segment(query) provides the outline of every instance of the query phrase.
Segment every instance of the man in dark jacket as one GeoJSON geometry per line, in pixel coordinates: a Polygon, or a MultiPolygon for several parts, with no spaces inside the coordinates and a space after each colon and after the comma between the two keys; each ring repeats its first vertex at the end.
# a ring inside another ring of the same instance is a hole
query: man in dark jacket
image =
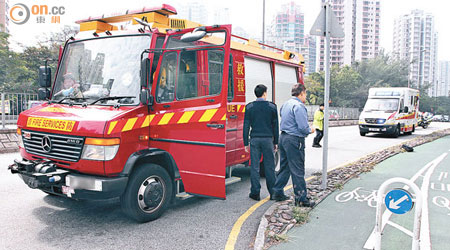
{"type": "Polygon", "coordinates": [[[261,154],[262,154],[267,188],[272,197],[272,189],[275,183],[275,166],[274,153],[277,149],[279,133],[277,108],[275,104],[266,100],[267,96],[267,87],[261,84],[256,86],[254,91],[257,98],[256,101],[247,104],[245,111],[245,115],[243,132],[244,146],[247,153],[249,150],[249,132],[251,127],[250,138],[251,174],[251,188],[249,196],[251,199],[260,200],[260,173],[259,175],[261,154]]]}

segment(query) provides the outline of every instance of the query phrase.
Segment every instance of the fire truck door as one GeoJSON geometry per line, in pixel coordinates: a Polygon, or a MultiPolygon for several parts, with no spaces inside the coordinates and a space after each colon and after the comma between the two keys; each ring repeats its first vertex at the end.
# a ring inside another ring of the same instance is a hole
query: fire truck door
{"type": "Polygon", "coordinates": [[[166,108],[165,113],[174,113],[161,135],[166,138],[161,138],[154,139],[168,150],[172,155],[179,170],[185,192],[198,195],[225,199],[226,141],[227,103],[230,48],[230,26],[222,26],[218,27],[206,27],[206,36],[196,41],[183,41],[183,35],[187,33],[193,34],[192,29],[180,32],[169,33],[166,45],[166,54],[176,57],[178,63],[173,98],[167,103],[161,103],[162,109],[166,108]]]}

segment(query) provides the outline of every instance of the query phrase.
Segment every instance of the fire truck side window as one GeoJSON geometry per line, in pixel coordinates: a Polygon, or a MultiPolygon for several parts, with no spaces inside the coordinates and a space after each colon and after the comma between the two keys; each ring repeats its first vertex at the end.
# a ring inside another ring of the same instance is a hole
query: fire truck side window
{"type": "Polygon", "coordinates": [[[157,83],[156,96],[156,101],[160,103],[169,102],[174,100],[175,89],[175,85],[177,74],[176,70],[177,68],[177,52],[168,52],[163,55],[163,59],[161,65],[157,83]]]}
{"type": "Polygon", "coordinates": [[[179,76],[176,91],[177,100],[180,100],[194,98],[199,96],[198,92],[197,61],[197,57],[198,51],[181,51],[180,55],[179,76]]]}
{"type": "Polygon", "coordinates": [[[210,85],[209,90],[209,95],[216,95],[220,93],[221,92],[222,82],[223,69],[224,57],[224,51],[222,50],[209,50],[208,53],[208,71],[210,85]]]}

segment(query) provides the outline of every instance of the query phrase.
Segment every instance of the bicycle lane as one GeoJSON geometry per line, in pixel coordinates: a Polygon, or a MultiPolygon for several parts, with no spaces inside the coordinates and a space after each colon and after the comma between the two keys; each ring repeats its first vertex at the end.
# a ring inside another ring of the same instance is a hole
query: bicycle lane
{"type": "MultiPolygon", "coordinates": [[[[430,240],[434,249],[447,249],[450,238],[448,226],[450,219],[450,156],[442,154],[450,154],[450,135],[435,141],[415,148],[413,153],[402,153],[390,158],[379,164],[369,173],[363,174],[345,184],[342,190],[335,191],[310,212],[309,222],[288,232],[288,241],[273,247],[270,249],[309,249],[314,250],[327,249],[364,249],[363,245],[369,246],[369,239],[375,224],[375,204],[376,190],[385,180],[395,177],[402,177],[415,180],[420,189],[424,178],[429,171],[430,176],[428,186],[428,207],[430,235],[430,240]],[[432,162],[440,162],[434,169],[432,162]]],[[[382,238],[382,249],[411,249],[411,239],[413,224],[413,211],[403,215],[390,215],[388,223],[385,227],[382,238]]],[[[391,188],[403,188],[403,184],[400,184],[391,188]]]]}

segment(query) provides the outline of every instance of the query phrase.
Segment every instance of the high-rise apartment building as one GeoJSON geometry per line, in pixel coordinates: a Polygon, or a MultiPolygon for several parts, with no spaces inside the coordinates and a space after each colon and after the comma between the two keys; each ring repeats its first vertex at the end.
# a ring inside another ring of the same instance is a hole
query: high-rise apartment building
{"type": "Polygon", "coordinates": [[[316,37],[314,36],[305,36],[305,41],[301,48],[301,51],[300,51],[304,58],[305,62],[305,66],[306,70],[305,74],[308,75],[314,72],[316,72],[316,37]]]}
{"type": "Polygon", "coordinates": [[[439,62],[438,75],[437,92],[437,96],[450,96],[450,61],[441,61],[439,62]]]}
{"type": "Polygon", "coordinates": [[[276,14],[267,30],[267,34],[266,43],[285,50],[301,53],[305,59],[306,75],[316,71],[316,41],[315,37],[305,36],[304,23],[304,14],[301,10],[301,7],[293,2],[281,6],[281,10],[276,14]]]}
{"type": "Polygon", "coordinates": [[[222,7],[224,8],[216,8],[214,11],[213,22],[210,24],[216,24],[220,25],[225,24],[229,24],[231,23],[230,16],[230,9],[226,7],[222,7]]]}
{"type": "Polygon", "coordinates": [[[200,1],[196,2],[190,2],[176,7],[177,11],[177,18],[187,19],[188,20],[199,23],[203,25],[208,25],[208,12],[206,7],[204,3],[200,1]]]}
{"type": "MultiPolygon", "coordinates": [[[[331,38],[330,47],[330,61],[332,65],[349,65],[356,61],[360,61],[376,57],[379,53],[380,29],[380,0],[331,0],[331,7],[345,33],[345,38],[331,38]]],[[[324,70],[325,63],[325,38],[320,38],[320,50],[318,64],[319,70],[324,70]]],[[[326,1],[322,0],[323,4],[326,1]]]]}
{"type": "Polygon", "coordinates": [[[407,60],[409,64],[409,80],[412,87],[416,87],[432,84],[428,94],[431,96],[436,96],[438,91],[437,68],[437,41],[438,35],[434,28],[434,16],[421,10],[413,10],[411,13],[401,16],[394,21],[393,46],[393,55],[397,58],[407,60]]]}
{"type": "Polygon", "coordinates": [[[281,6],[281,11],[277,13],[272,22],[267,35],[266,43],[273,45],[277,47],[282,48],[296,52],[300,52],[301,47],[304,43],[304,15],[301,11],[300,6],[292,2],[281,6]]]}
{"type": "Polygon", "coordinates": [[[0,31],[3,32],[9,33],[9,22],[8,13],[9,9],[8,0],[0,0],[0,31]]]}

